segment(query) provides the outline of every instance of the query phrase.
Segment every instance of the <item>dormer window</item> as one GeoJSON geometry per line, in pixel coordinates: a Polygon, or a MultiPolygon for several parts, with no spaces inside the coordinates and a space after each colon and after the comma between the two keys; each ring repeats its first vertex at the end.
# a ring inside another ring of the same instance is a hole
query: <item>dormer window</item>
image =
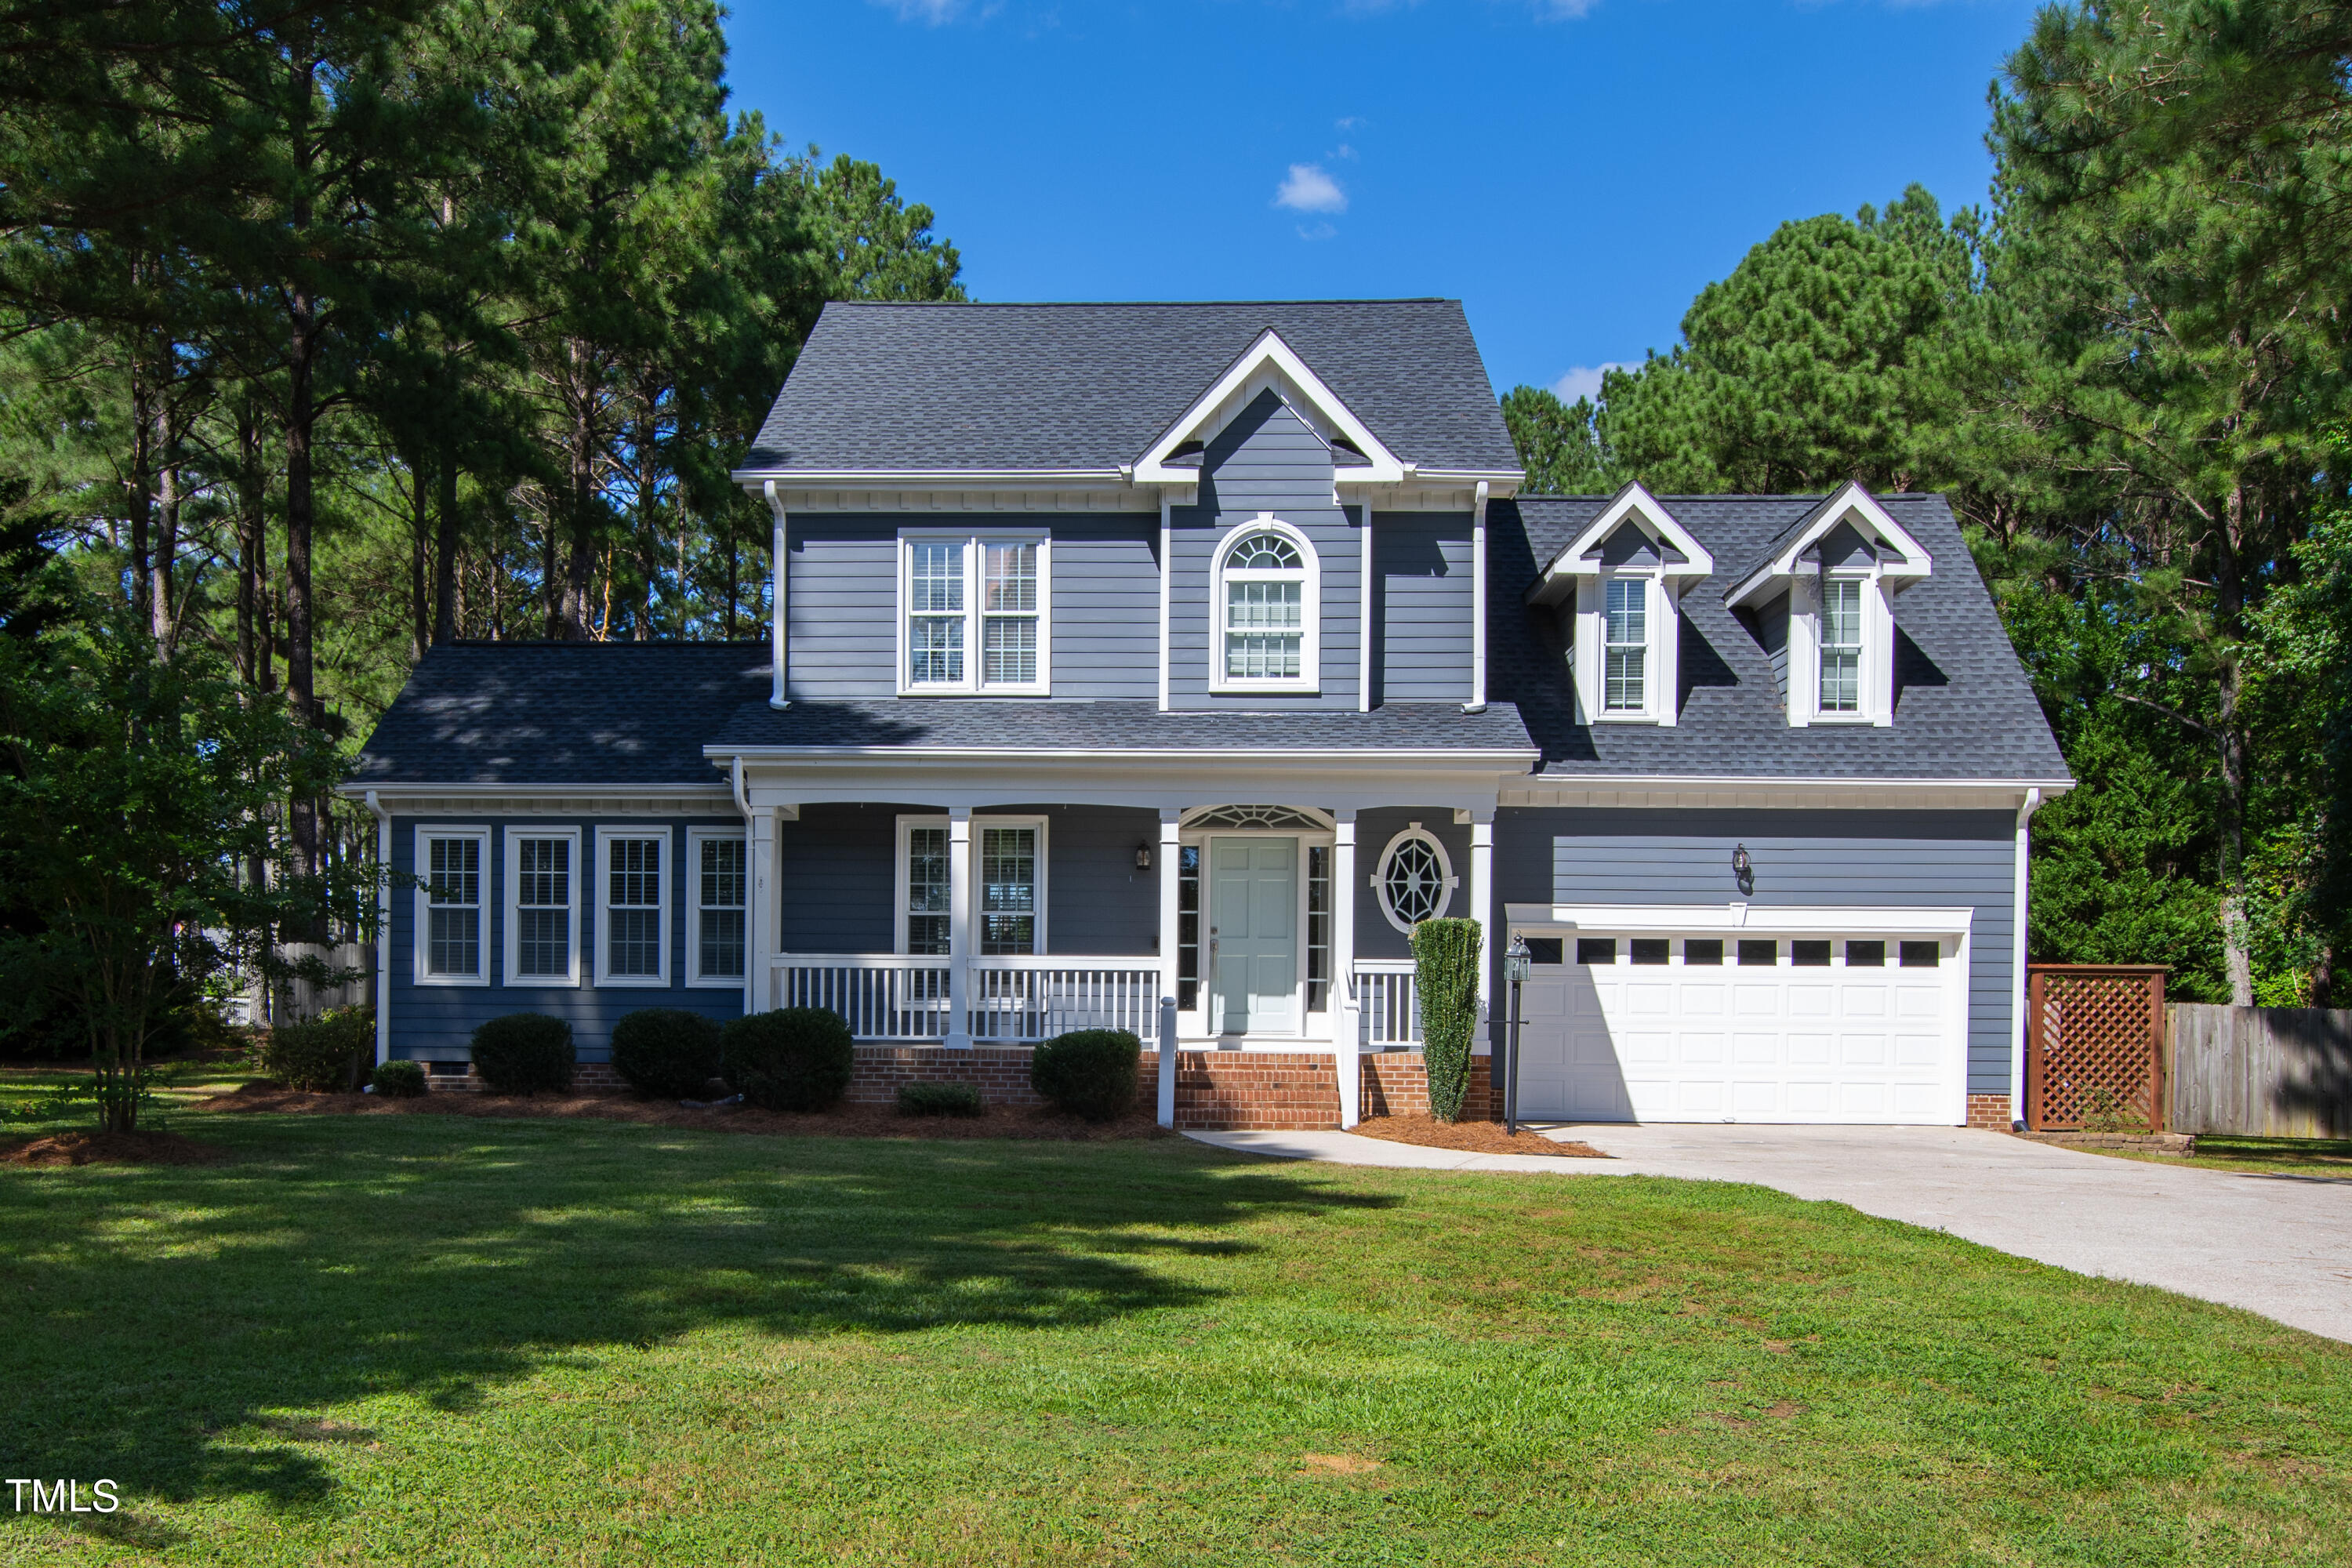
{"type": "Polygon", "coordinates": [[[1266,690],[1309,691],[1316,689],[1319,588],[1318,562],[1305,535],[1265,513],[1230,534],[1218,553],[1213,599],[1220,623],[1211,689],[1230,692],[1266,690]]]}
{"type": "Polygon", "coordinates": [[[1646,604],[1647,580],[1637,577],[1612,577],[1606,581],[1605,710],[1616,714],[1639,714],[1646,712],[1644,673],[1648,648],[1646,604]]]}
{"type": "Polygon", "coordinates": [[[1559,605],[1567,612],[1570,669],[1581,722],[1675,725],[1680,673],[1680,597],[1714,570],[1711,554],[1638,483],[1620,490],[1549,563],[1527,596],[1537,606],[1559,605]]]}
{"type": "Polygon", "coordinates": [[[1863,598],[1865,584],[1859,578],[1829,578],[1822,583],[1819,704],[1823,714],[1859,714],[1861,710],[1861,670],[1864,639],[1863,598]]]}
{"type": "Polygon", "coordinates": [[[946,535],[931,531],[911,531],[900,538],[901,689],[902,694],[1046,695],[1050,685],[1048,541],[1034,535],[1013,537],[946,535]]]}
{"type": "Polygon", "coordinates": [[[1827,723],[1885,726],[1894,723],[1895,596],[1932,574],[1932,558],[1863,486],[1850,482],[1791,522],[1724,595],[1727,605],[1745,613],[1772,664],[1791,727],[1827,723]]]}

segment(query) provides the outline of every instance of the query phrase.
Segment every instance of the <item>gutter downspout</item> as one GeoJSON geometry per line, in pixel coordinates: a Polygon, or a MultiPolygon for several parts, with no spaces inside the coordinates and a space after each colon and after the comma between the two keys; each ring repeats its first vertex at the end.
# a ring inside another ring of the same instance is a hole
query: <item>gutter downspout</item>
{"type": "Polygon", "coordinates": [[[389,1059],[390,1016],[388,990],[389,952],[391,942],[391,893],[389,881],[392,841],[392,816],[381,804],[378,791],[369,788],[364,796],[366,805],[377,821],[378,924],[375,940],[375,994],[374,998],[376,1061],[380,1065],[389,1059]]]}
{"type": "Polygon", "coordinates": [[[789,572],[786,510],[777,491],[774,479],[763,480],[763,494],[772,516],[772,684],[771,707],[778,710],[788,709],[787,684],[789,572]]]}
{"type": "Polygon", "coordinates": [[[2012,917],[2011,1130],[2021,1130],[2025,1122],[2025,1104],[2028,984],[2028,925],[2030,886],[2030,821],[2043,801],[2040,787],[2027,788],[2016,814],[2012,917]]]}
{"type": "Polygon", "coordinates": [[[742,756],[739,754],[730,759],[730,780],[732,797],[743,819],[745,830],[745,894],[746,905],[745,953],[742,1010],[746,1016],[758,1010],[755,1006],[755,990],[759,977],[761,930],[752,900],[759,896],[760,879],[751,858],[759,853],[759,840],[746,791],[742,756]]]}
{"type": "Polygon", "coordinates": [[[1473,540],[1473,603],[1472,684],[1470,698],[1463,710],[1467,713],[1482,713],[1486,708],[1486,665],[1487,645],[1486,620],[1486,516],[1490,492],[1490,482],[1482,479],[1476,483],[1475,494],[1473,540]]]}

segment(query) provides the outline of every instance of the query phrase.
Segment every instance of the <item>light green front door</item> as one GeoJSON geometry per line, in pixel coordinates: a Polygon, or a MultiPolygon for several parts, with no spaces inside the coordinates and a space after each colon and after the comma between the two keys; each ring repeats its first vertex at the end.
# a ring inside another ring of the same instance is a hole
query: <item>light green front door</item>
{"type": "Polygon", "coordinates": [[[1297,918],[1297,839],[1284,837],[1232,837],[1212,839],[1213,879],[1211,913],[1214,950],[1209,1026],[1213,1034],[1296,1035],[1299,1031],[1297,918]]]}

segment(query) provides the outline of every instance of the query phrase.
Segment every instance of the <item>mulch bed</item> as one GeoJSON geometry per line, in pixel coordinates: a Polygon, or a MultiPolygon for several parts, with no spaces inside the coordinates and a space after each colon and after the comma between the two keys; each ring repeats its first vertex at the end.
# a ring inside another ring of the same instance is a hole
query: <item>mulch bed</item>
{"type": "Polygon", "coordinates": [[[1352,1131],[1358,1134],[1399,1142],[1476,1152],[1544,1155],[1570,1158],[1612,1158],[1582,1142],[1558,1142],[1524,1130],[1512,1137],[1499,1121],[1465,1121],[1448,1125],[1424,1113],[1365,1118],[1352,1131]]]}
{"type": "Polygon", "coordinates": [[[197,1165],[217,1163],[228,1158],[227,1151],[170,1131],[75,1132],[50,1135],[22,1142],[0,1150],[0,1163],[36,1166],[104,1164],[197,1165]]]}
{"type": "Polygon", "coordinates": [[[912,1117],[887,1105],[845,1104],[820,1114],[779,1113],[746,1105],[690,1109],[672,1100],[648,1100],[620,1093],[580,1093],[523,1097],[444,1091],[404,1100],[355,1093],[313,1093],[256,1082],[204,1102],[208,1109],[285,1113],[378,1115],[423,1114],[498,1118],[590,1119],[776,1135],[946,1140],[1009,1139],[1097,1142],[1173,1136],[1140,1112],[1096,1125],[1045,1108],[991,1107],[978,1118],[912,1117]]]}

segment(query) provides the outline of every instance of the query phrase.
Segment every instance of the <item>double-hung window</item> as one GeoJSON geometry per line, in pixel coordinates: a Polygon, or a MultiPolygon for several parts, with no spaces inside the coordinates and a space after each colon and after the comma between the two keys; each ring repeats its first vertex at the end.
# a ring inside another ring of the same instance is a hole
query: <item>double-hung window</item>
{"type": "Polygon", "coordinates": [[[902,664],[901,690],[908,693],[966,693],[1044,694],[1050,686],[1048,542],[1038,538],[943,537],[922,532],[901,540],[902,664]]]}
{"type": "Polygon", "coordinates": [[[1318,682],[1318,563],[1306,536],[1265,513],[1230,534],[1219,548],[1213,587],[1215,623],[1211,686],[1215,691],[1314,690],[1318,682]]]}
{"type": "Polygon", "coordinates": [[[575,828],[554,831],[520,827],[509,829],[506,837],[509,914],[507,924],[507,983],[510,984],[575,984],[579,982],[577,900],[579,835],[575,828]]]}
{"type": "Polygon", "coordinates": [[[1825,714],[1858,714],[1861,710],[1861,659],[1863,642],[1863,584],[1859,579],[1832,577],[1822,583],[1819,710],[1825,714]]]}
{"type": "MultiPolygon", "coordinates": [[[[974,817],[966,848],[968,933],[974,956],[1028,956],[1044,950],[1045,824],[1039,818],[974,817]]],[[[949,822],[936,817],[906,817],[899,821],[898,942],[908,955],[945,956],[950,952],[954,911],[954,840],[949,822]]]]}
{"type": "Polygon", "coordinates": [[[695,984],[737,984],[746,973],[749,864],[746,841],[741,836],[698,831],[689,835],[689,883],[694,916],[691,978],[695,984]]]}
{"type": "Polygon", "coordinates": [[[484,921],[488,832],[479,830],[420,830],[417,837],[416,973],[420,984],[487,984],[484,921]]]}
{"type": "Polygon", "coordinates": [[[1612,713],[1643,713],[1647,710],[1646,659],[1648,649],[1647,580],[1640,577],[1611,577],[1605,582],[1604,630],[1604,710],[1612,713]]]}
{"type": "Polygon", "coordinates": [[[660,985],[667,981],[665,900],[667,835],[598,830],[604,864],[605,893],[598,983],[623,985],[660,985]]]}

